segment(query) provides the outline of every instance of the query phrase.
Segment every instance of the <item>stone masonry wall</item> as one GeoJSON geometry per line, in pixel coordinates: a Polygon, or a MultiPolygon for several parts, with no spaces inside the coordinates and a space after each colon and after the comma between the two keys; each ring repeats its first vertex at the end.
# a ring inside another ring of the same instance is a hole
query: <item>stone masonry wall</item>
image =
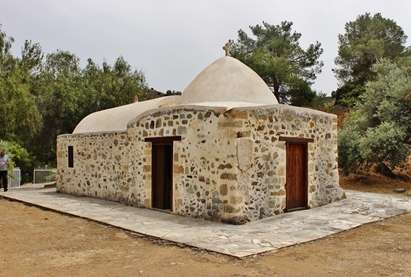
{"type": "Polygon", "coordinates": [[[250,152],[249,166],[240,168],[238,178],[240,185],[246,193],[246,218],[252,220],[258,219],[282,213],[286,206],[286,194],[285,190],[286,176],[286,142],[278,140],[280,136],[287,137],[293,137],[313,139],[313,143],[308,143],[308,207],[314,207],[326,204],[344,197],[344,193],[339,185],[337,145],[337,125],[336,116],[312,110],[281,105],[277,105],[275,110],[271,107],[256,109],[245,108],[231,111],[234,117],[244,117],[243,126],[238,130],[239,136],[250,141],[253,146],[250,152]]]}
{"type": "Polygon", "coordinates": [[[184,215],[214,219],[237,224],[281,213],[285,207],[285,176],[286,171],[285,142],[278,140],[280,136],[312,138],[314,142],[308,144],[308,205],[313,207],[325,204],[343,197],[343,192],[338,186],[337,141],[336,117],[322,112],[282,105],[254,108],[238,108],[227,111],[221,108],[189,107],[159,110],[141,115],[129,123],[127,133],[116,133],[81,135],[66,135],[58,137],[58,189],[65,192],[99,197],[141,207],[151,207],[151,143],[144,140],[149,137],[181,136],[181,141],[174,141],[173,158],[173,213],[184,215]],[[74,145],[75,156],[73,169],[67,168],[67,145],[74,145]]]}
{"type": "Polygon", "coordinates": [[[187,215],[197,217],[212,218],[236,223],[245,221],[244,215],[245,209],[244,196],[245,192],[238,187],[237,176],[236,134],[235,129],[237,123],[233,122],[223,114],[224,110],[218,109],[196,109],[167,110],[145,116],[129,124],[130,152],[131,156],[137,156],[144,153],[144,164],[140,165],[138,159],[130,161],[130,177],[133,181],[130,188],[136,196],[136,201],[141,204],[141,200],[145,199],[144,206],[149,207],[151,203],[151,143],[143,141],[148,137],[181,136],[181,141],[174,141],[173,170],[173,212],[182,215],[187,215]]]}
{"type": "Polygon", "coordinates": [[[89,134],[67,135],[59,136],[57,142],[57,190],[66,193],[89,196],[127,203],[128,191],[129,185],[126,181],[126,177],[128,172],[128,139],[126,133],[111,132],[113,133],[89,134]],[[68,168],[68,145],[73,146],[74,158],[74,168],[68,168]]]}

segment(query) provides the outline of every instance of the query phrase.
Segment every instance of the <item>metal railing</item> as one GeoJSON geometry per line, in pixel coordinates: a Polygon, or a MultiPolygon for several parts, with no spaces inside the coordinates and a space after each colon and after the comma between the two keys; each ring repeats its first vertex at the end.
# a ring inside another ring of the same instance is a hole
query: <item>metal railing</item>
{"type": "Polygon", "coordinates": [[[17,167],[13,169],[13,172],[8,174],[8,187],[11,188],[16,187],[20,187],[21,185],[21,172],[20,168],[17,167]]]}
{"type": "Polygon", "coordinates": [[[33,184],[36,184],[54,182],[56,179],[56,174],[57,170],[54,168],[37,168],[39,169],[34,169],[33,176],[33,184]]]}

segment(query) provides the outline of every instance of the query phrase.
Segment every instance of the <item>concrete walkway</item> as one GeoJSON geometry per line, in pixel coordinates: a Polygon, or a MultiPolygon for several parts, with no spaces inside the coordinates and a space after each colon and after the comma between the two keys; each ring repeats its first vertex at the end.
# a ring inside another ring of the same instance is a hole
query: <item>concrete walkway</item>
{"type": "Polygon", "coordinates": [[[411,212],[411,198],[399,196],[356,192],[352,191],[347,191],[347,199],[317,208],[285,214],[238,226],[173,215],[147,209],[143,209],[126,206],[118,203],[85,197],[77,197],[60,193],[56,193],[54,188],[44,189],[23,189],[10,190],[6,193],[0,192],[2,197],[23,202],[100,222],[142,234],[237,257],[243,257],[277,249],[317,239],[346,230],[351,229],[363,224],[376,221],[404,213],[411,212]]]}

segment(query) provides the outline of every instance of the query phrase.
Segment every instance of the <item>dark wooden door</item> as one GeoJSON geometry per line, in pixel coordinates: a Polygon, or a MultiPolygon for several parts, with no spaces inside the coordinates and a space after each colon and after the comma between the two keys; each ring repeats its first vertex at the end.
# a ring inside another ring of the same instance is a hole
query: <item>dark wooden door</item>
{"type": "Polygon", "coordinates": [[[165,141],[163,142],[153,142],[152,147],[152,207],[159,209],[172,210],[172,167],[173,145],[173,141],[165,141]]]}
{"type": "Polygon", "coordinates": [[[290,211],[307,208],[307,143],[293,143],[287,142],[286,151],[286,210],[290,211]]]}

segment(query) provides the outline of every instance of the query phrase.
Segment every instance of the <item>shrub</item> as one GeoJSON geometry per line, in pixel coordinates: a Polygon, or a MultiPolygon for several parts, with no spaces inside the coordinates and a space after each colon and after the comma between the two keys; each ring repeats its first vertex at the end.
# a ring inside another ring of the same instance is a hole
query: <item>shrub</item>
{"type": "Polygon", "coordinates": [[[397,165],[405,160],[410,153],[411,125],[411,73],[408,67],[399,65],[388,61],[382,61],[374,67],[377,77],[374,81],[368,82],[365,93],[361,98],[361,102],[356,106],[345,122],[339,136],[339,158],[340,166],[345,174],[356,171],[360,168],[364,167],[368,168],[374,165],[378,165],[382,168],[387,167],[391,171],[397,165]]]}
{"type": "Polygon", "coordinates": [[[8,165],[8,169],[10,173],[13,170],[15,166],[17,166],[21,168],[22,172],[27,172],[32,170],[32,159],[30,155],[26,149],[17,143],[15,142],[0,140],[0,149],[4,149],[9,157],[10,159],[8,165]]]}

